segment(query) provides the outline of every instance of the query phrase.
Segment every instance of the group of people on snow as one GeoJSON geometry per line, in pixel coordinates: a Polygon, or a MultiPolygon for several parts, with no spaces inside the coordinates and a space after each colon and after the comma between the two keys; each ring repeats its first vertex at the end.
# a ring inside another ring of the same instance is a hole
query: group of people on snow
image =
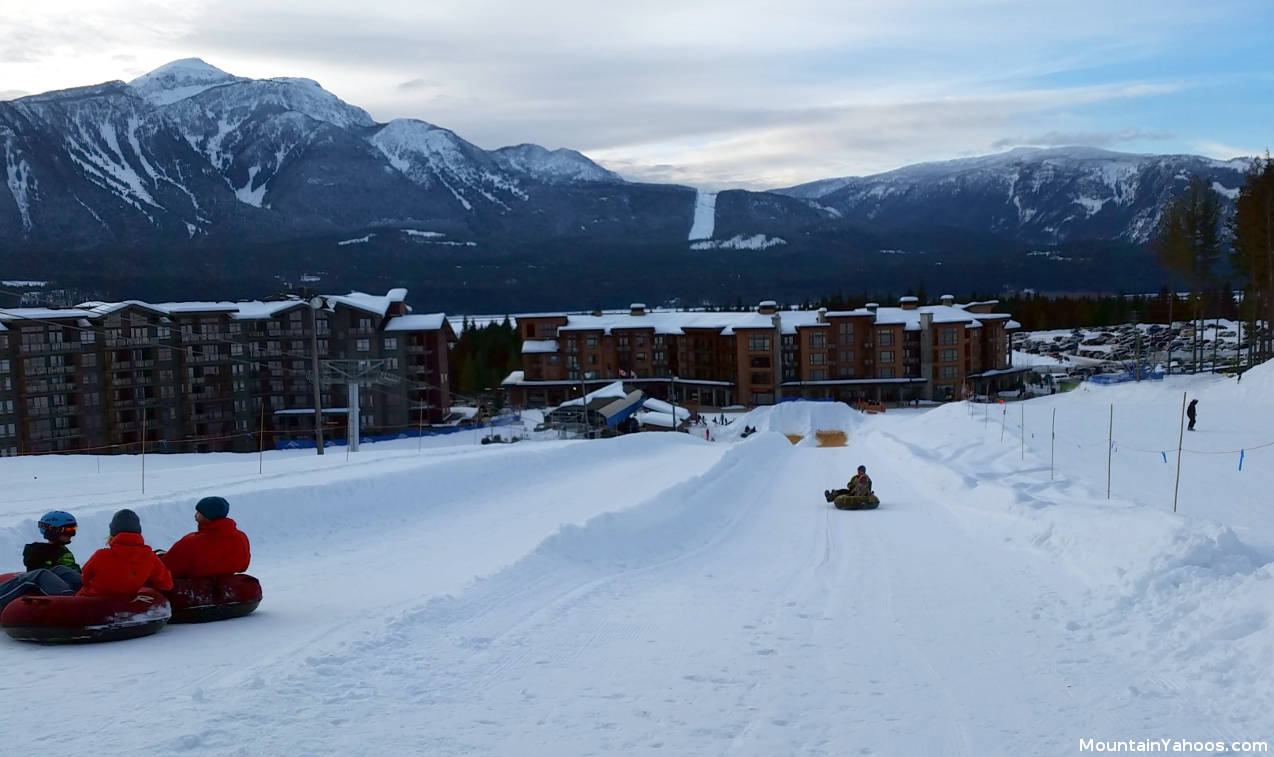
{"type": "Polygon", "coordinates": [[[19,596],[35,591],[47,595],[72,595],[93,596],[134,594],[145,585],[164,592],[173,589],[173,578],[201,578],[245,572],[250,564],[250,545],[247,537],[228,516],[230,503],[219,495],[199,499],[195,507],[197,530],[181,538],[168,550],[150,548],[144,541],[139,516],[130,509],[117,510],[110,522],[107,546],[96,551],[80,569],[68,546],[79,527],[73,515],[63,511],[50,511],[37,524],[44,541],[27,544],[23,550],[24,572],[0,585],[0,609],[19,596]]]}

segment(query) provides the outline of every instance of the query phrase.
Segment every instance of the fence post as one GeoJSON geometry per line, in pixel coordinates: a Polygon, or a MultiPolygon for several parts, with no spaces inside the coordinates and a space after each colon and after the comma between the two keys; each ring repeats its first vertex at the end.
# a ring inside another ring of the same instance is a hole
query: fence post
{"type": "Polygon", "coordinates": [[[1183,391],[1182,407],[1180,423],[1176,478],[1174,489],[1173,512],[1177,513],[1177,508],[1181,462],[1181,457],[1185,424],[1185,410],[1187,393],[1183,391]]]}
{"type": "Polygon", "coordinates": [[[1025,431],[1024,408],[1024,404],[1020,405],[1021,411],[1021,452],[1020,459],[1024,461],[1024,443],[1025,431]]]}
{"type": "Polygon", "coordinates": [[[259,426],[259,475],[263,474],[263,462],[264,440],[264,412],[265,404],[264,399],[262,397],[259,426]]]}
{"type": "Polygon", "coordinates": [[[1003,442],[1004,438],[1006,422],[1007,410],[1007,405],[1002,404],[1002,418],[1001,443],[1003,442]]]}
{"type": "Polygon", "coordinates": [[[1055,431],[1056,408],[1053,408],[1052,413],[1052,422],[1050,434],[1050,480],[1053,480],[1054,474],[1055,431]]]}
{"type": "Polygon", "coordinates": [[[145,493],[145,448],[146,426],[146,420],[145,407],[143,407],[141,412],[142,416],[142,430],[140,446],[141,464],[141,492],[145,493]]]}
{"type": "Polygon", "coordinates": [[[1107,482],[1107,499],[1110,499],[1111,487],[1111,467],[1113,447],[1113,402],[1110,406],[1110,418],[1108,432],[1108,459],[1107,482]]]}

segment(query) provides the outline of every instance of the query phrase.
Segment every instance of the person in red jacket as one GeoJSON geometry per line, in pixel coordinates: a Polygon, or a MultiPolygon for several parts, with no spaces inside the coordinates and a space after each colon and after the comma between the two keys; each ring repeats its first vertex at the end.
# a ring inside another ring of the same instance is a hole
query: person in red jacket
{"type": "Polygon", "coordinates": [[[250,547],[248,537],[237,528],[236,522],[228,517],[229,503],[218,495],[202,498],[196,505],[195,519],[198,524],[198,530],[181,538],[166,552],[158,552],[162,560],[174,578],[202,578],[240,573],[247,570],[250,562],[250,547]]]}
{"type": "Polygon", "coordinates": [[[78,595],[95,596],[135,593],[145,585],[163,591],[171,589],[173,585],[170,572],[142,538],[140,520],[132,510],[124,509],[115,513],[110,523],[110,537],[107,547],[96,551],[83,567],[82,582],[78,595]]]}

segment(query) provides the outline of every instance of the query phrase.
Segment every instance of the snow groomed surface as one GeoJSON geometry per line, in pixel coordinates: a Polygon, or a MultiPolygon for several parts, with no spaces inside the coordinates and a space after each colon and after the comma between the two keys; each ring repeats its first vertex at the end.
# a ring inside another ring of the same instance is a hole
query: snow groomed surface
{"type": "Polygon", "coordinates": [[[713,443],[692,434],[648,433],[608,440],[480,445],[476,435],[369,445],[351,456],[298,453],[148,457],[144,497],[136,458],[50,457],[1,461],[0,555],[17,557],[37,515],[54,502],[81,519],[75,554],[86,559],[114,509],[126,502],[140,513],[147,542],[164,548],[191,528],[192,503],[205,494],[222,494],[253,543],[252,572],[270,587],[270,603],[234,622],[170,627],[151,638],[75,650],[0,643],[2,740],[12,754],[39,752],[48,735],[33,727],[46,708],[32,693],[55,681],[76,698],[76,727],[59,731],[58,753],[553,755],[564,754],[873,754],[1052,755],[1078,753],[1081,739],[1261,740],[1272,732],[1274,695],[1267,673],[1274,656],[1272,559],[1274,447],[1268,447],[1274,372],[1258,370],[1242,380],[1174,376],[1152,385],[1097,387],[1010,406],[951,405],[865,416],[831,403],[785,403],[712,428],[713,443]],[[878,511],[841,514],[818,495],[845,480],[864,463],[884,497],[878,511]],[[1172,514],[1172,465],[1161,452],[1178,438],[1181,392],[1201,397],[1199,426],[1183,452],[1180,513],[1172,514]],[[1106,434],[1113,404],[1117,428],[1111,499],[1106,499],[1106,434]],[[819,447],[817,431],[844,431],[845,447],[819,447]],[[1057,410],[1055,450],[1048,433],[1057,410]]]}

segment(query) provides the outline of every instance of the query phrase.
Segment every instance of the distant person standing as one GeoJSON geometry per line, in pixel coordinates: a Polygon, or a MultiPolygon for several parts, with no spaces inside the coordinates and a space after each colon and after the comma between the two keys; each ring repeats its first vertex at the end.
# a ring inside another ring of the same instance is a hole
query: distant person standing
{"type": "Polygon", "coordinates": [[[1186,413],[1189,420],[1188,429],[1192,431],[1195,430],[1196,418],[1196,406],[1199,400],[1195,399],[1189,403],[1186,413]]]}

